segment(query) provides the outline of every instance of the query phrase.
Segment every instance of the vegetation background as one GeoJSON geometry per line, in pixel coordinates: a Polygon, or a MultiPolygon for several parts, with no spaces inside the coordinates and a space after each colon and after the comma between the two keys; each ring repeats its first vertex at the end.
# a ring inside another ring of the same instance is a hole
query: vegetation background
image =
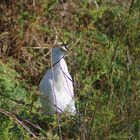
{"type": "Polygon", "coordinates": [[[102,140],[119,140],[123,139],[136,140],[140,140],[140,44],[140,0],[134,0],[73,0],[1,0],[0,3],[0,140],[17,140],[46,139],[53,140],[61,139],[102,140]],[[38,84],[43,74],[50,66],[50,49],[53,45],[56,35],[56,31],[63,41],[69,44],[70,48],[73,53],[78,65],[74,63],[72,56],[67,57],[68,66],[74,80],[77,111],[77,116],[68,116],[66,113],[61,116],[53,115],[44,115],[40,107],[40,103],[38,97],[38,84]]]}

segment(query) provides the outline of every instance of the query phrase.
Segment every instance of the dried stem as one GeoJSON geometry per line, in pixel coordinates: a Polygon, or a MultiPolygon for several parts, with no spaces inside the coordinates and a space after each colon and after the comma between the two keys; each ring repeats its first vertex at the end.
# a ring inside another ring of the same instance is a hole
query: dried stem
{"type": "Polygon", "coordinates": [[[1,108],[0,109],[0,113],[2,113],[7,116],[13,119],[16,124],[21,126],[29,133],[35,138],[37,139],[37,136],[31,131],[29,127],[24,124],[23,121],[19,120],[16,116],[17,115],[12,114],[12,113],[5,110],[1,108]]]}

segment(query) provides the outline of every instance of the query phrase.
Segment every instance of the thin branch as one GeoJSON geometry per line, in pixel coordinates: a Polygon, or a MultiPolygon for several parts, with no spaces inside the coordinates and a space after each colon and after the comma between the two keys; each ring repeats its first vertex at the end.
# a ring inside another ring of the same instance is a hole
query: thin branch
{"type": "Polygon", "coordinates": [[[131,14],[134,3],[134,0],[132,0],[131,3],[129,10],[129,14],[131,14]]]}
{"type": "Polygon", "coordinates": [[[64,2],[65,1],[61,0],[63,7],[64,12],[66,16],[68,23],[70,23],[67,12],[65,7],[64,2]]]}
{"type": "Polygon", "coordinates": [[[94,2],[96,6],[97,9],[99,9],[99,5],[98,5],[96,0],[94,0],[94,2]]]}
{"type": "Polygon", "coordinates": [[[25,101],[21,100],[17,100],[10,97],[5,94],[5,95],[1,93],[0,92],[0,96],[1,96],[10,100],[17,103],[18,104],[20,104],[25,105],[25,101]]]}
{"type": "Polygon", "coordinates": [[[32,132],[28,126],[27,126],[13,114],[12,113],[5,110],[1,108],[0,109],[0,113],[2,113],[7,116],[13,119],[16,124],[21,126],[29,133],[35,138],[37,139],[37,136],[32,132]]]}
{"type": "MultiPolygon", "coordinates": [[[[56,36],[55,42],[53,43],[58,43],[57,42],[59,38],[60,40],[63,44],[66,44],[60,36],[55,26],[53,24],[53,28],[55,32],[56,36]]],[[[54,45],[55,45],[56,44],[54,44],[54,45]]]]}
{"type": "Polygon", "coordinates": [[[41,127],[36,124],[34,124],[27,120],[23,120],[26,122],[31,125],[35,128],[39,129],[41,131],[42,130],[41,127]]]}
{"type": "Polygon", "coordinates": [[[128,120],[124,118],[125,119],[120,120],[117,122],[111,124],[110,127],[111,128],[116,128],[116,126],[122,126],[121,127],[120,129],[120,127],[117,129],[121,130],[128,126],[133,124],[135,122],[140,120],[140,117],[138,113],[138,116],[133,117],[131,120],[131,121],[128,122],[128,120]],[[120,125],[120,124],[121,124],[122,125],[120,125]]]}
{"type": "Polygon", "coordinates": [[[26,47],[29,49],[48,49],[48,47],[26,47]]]}
{"type": "Polygon", "coordinates": [[[19,99],[19,100],[14,99],[8,96],[1,93],[0,92],[0,96],[3,96],[1,97],[6,98],[18,104],[24,105],[30,107],[34,108],[33,107],[36,109],[38,109],[36,107],[31,105],[32,104],[26,104],[24,100],[19,99]]]}

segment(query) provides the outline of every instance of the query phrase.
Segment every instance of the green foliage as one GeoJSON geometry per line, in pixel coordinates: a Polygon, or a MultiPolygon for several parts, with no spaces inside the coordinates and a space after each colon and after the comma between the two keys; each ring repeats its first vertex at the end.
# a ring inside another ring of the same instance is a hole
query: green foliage
{"type": "MultiPolygon", "coordinates": [[[[139,40],[140,36],[139,27],[139,10],[137,5],[138,1],[132,5],[131,9],[127,11],[120,5],[115,5],[110,2],[103,4],[103,1],[97,0],[99,8],[97,10],[94,3],[76,1],[70,2],[54,0],[53,1],[45,0],[38,2],[34,0],[28,1],[19,0],[18,3],[13,3],[14,7],[8,9],[14,13],[11,20],[15,23],[7,21],[4,17],[0,22],[2,26],[0,37],[2,46],[0,50],[2,54],[2,60],[0,60],[0,138],[5,140],[14,139],[33,139],[37,137],[40,139],[87,139],[91,140],[106,139],[139,139],[140,123],[140,75],[139,71],[140,67],[140,53],[139,40]],[[40,107],[40,103],[38,99],[38,91],[37,87],[43,72],[49,67],[50,61],[48,54],[49,47],[54,43],[56,31],[56,29],[61,38],[71,46],[71,50],[74,54],[78,65],[73,61],[73,57],[70,53],[68,60],[69,68],[74,79],[77,113],[74,117],[64,113],[62,116],[44,114],[40,107]],[[6,33],[6,28],[5,23],[13,23],[9,26],[9,37],[6,33]],[[41,47],[39,50],[28,49],[28,47],[41,47]],[[41,49],[42,46],[47,46],[47,50],[41,49]],[[23,126],[18,122],[22,122],[23,126]],[[3,110],[8,112],[4,113],[3,110]]],[[[7,16],[2,11],[2,17],[7,16]]]]}
{"type": "MultiPolygon", "coordinates": [[[[19,102],[23,102],[23,104],[27,96],[27,92],[21,85],[18,80],[18,78],[20,78],[19,74],[14,70],[10,68],[6,65],[4,65],[0,60],[0,98],[1,100],[0,104],[0,108],[1,108],[11,111],[18,111],[20,107],[19,102]]],[[[9,118],[4,116],[4,114],[0,114],[1,127],[0,128],[0,138],[1,136],[4,140],[13,139],[13,138],[17,139],[23,135],[13,121],[14,120],[9,119],[9,118]]],[[[27,135],[25,134],[24,134],[25,136],[27,135]]]]}
{"type": "Polygon", "coordinates": [[[1,101],[0,106],[3,107],[12,109],[14,106],[13,107],[11,103],[10,105],[9,98],[13,99],[17,98],[15,99],[20,99],[21,96],[24,99],[26,97],[26,93],[25,89],[20,86],[18,81],[16,80],[20,77],[18,73],[15,72],[15,70],[11,69],[5,65],[1,62],[0,63],[0,89],[1,101]]]}

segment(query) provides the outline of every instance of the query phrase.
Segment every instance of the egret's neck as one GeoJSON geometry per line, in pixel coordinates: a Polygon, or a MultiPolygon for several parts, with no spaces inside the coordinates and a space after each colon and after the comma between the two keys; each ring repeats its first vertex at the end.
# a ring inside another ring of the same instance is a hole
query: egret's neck
{"type": "Polygon", "coordinates": [[[52,65],[56,65],[61,63],[64,59],[63,56],[52,56],[52,65]]]}
{"type": "Polygon", "coordinates": [[[62,61],[65,61],[63,57],[64,57],[64,55],[56,52],[54,50],[52,53],[52,65],[57,65],[57,66],[62,63],[64,62],[62,61]]]}
{"type": "Polygon", "coordinates": [[[68,72],[68,68],[65,60],[63,57],[59,57],[59,60],[58,58],[56,59],[52,59],[53,68],[61,71],[65,71],[66,74],[68,72]]]}
{"type": "Polygon", "coordinates": [[[57,70],[61,69],[65,69],[63,70],[68,71],[66,62],[65,62],[64,58],[65,54],[61,51],[55,48],[54,48],[52,52],[52,63],[53,67],[59,69],[57,70]]]}

